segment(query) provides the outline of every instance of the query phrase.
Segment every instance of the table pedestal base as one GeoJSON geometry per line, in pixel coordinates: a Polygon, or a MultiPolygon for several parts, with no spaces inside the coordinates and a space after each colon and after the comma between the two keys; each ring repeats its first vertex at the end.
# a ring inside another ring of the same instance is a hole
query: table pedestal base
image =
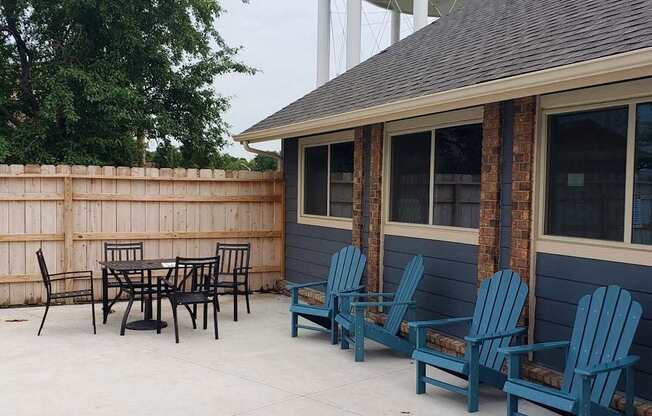
{"type": "Polygon", "coordinates": [[[133,321],[126,324],[126,328],[132,330],[156,330],[160,328],[164,328],[168,325],[165,321],[161,321],[150,319],[143,320],[133,321]]]}

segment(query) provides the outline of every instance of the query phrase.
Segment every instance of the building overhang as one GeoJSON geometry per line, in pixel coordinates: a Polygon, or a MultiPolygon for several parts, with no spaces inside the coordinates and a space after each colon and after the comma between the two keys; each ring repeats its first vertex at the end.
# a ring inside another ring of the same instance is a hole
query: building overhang
{"type": "Polygon", "coordinates": [[[390,121],[447,111],[527,96],[538,95],[652,76],[652,48],[645,48],[629,52],[500,79],[460,88],[393,102],[367,108],[281,126],[247,132],[234,136],[235,141],[252,143],[300,137],[377,123],[390,121]]]}

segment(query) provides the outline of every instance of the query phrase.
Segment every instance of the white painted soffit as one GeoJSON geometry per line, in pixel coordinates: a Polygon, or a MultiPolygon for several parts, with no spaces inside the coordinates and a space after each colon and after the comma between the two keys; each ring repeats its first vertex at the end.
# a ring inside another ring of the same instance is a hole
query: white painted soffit
{"type": "Polygon", "coordinates": [[[652,76],[652,48],[645,48],[629,52],[496,80],[474,85],[413,98],[406,99],[367,108],[267,129],[256,130],[233,136],[236,141],[248,141],[252,143],[305,136],[361,126],[375,123],[391,121],[523,97],[551,93],[620,81],[652,76]]]}

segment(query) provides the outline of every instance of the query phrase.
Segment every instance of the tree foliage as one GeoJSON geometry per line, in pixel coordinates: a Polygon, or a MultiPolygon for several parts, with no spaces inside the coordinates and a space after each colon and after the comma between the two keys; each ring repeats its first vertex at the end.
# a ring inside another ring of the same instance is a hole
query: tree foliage
{"type": "Polygon", "coordinates": [[[190,167],[206,167],[219,157],[227,127],[221,115],[228,107],[228,99],[215,93],[210,87],[216,77],[229,73],[254,73],[252,69],[237,60],[238,49],[227,46],[215,28],[217,20],[223,11],[218,0],[0,0],[0,163],[61,163],[135,166],[141,164],[146,140],[155,140],[161,151],[163,164],[190,167]]]}

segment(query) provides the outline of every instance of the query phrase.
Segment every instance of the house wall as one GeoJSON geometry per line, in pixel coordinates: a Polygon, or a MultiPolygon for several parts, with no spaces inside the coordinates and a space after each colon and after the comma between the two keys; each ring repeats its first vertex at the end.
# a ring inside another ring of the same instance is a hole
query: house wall
{"type": "Polygon", "coordinates": [[[290,282],[305,283],[324,280],[328,273],[328,268],[332,254],[343,247],[351,244],[351,230],[337,229],[297,223],[297,185],[298,163],[298,139],[283,140],[284,172],[286,186],[285,199],[285,249],[286,253],[285,272],[285,279],[290,282]]]}

